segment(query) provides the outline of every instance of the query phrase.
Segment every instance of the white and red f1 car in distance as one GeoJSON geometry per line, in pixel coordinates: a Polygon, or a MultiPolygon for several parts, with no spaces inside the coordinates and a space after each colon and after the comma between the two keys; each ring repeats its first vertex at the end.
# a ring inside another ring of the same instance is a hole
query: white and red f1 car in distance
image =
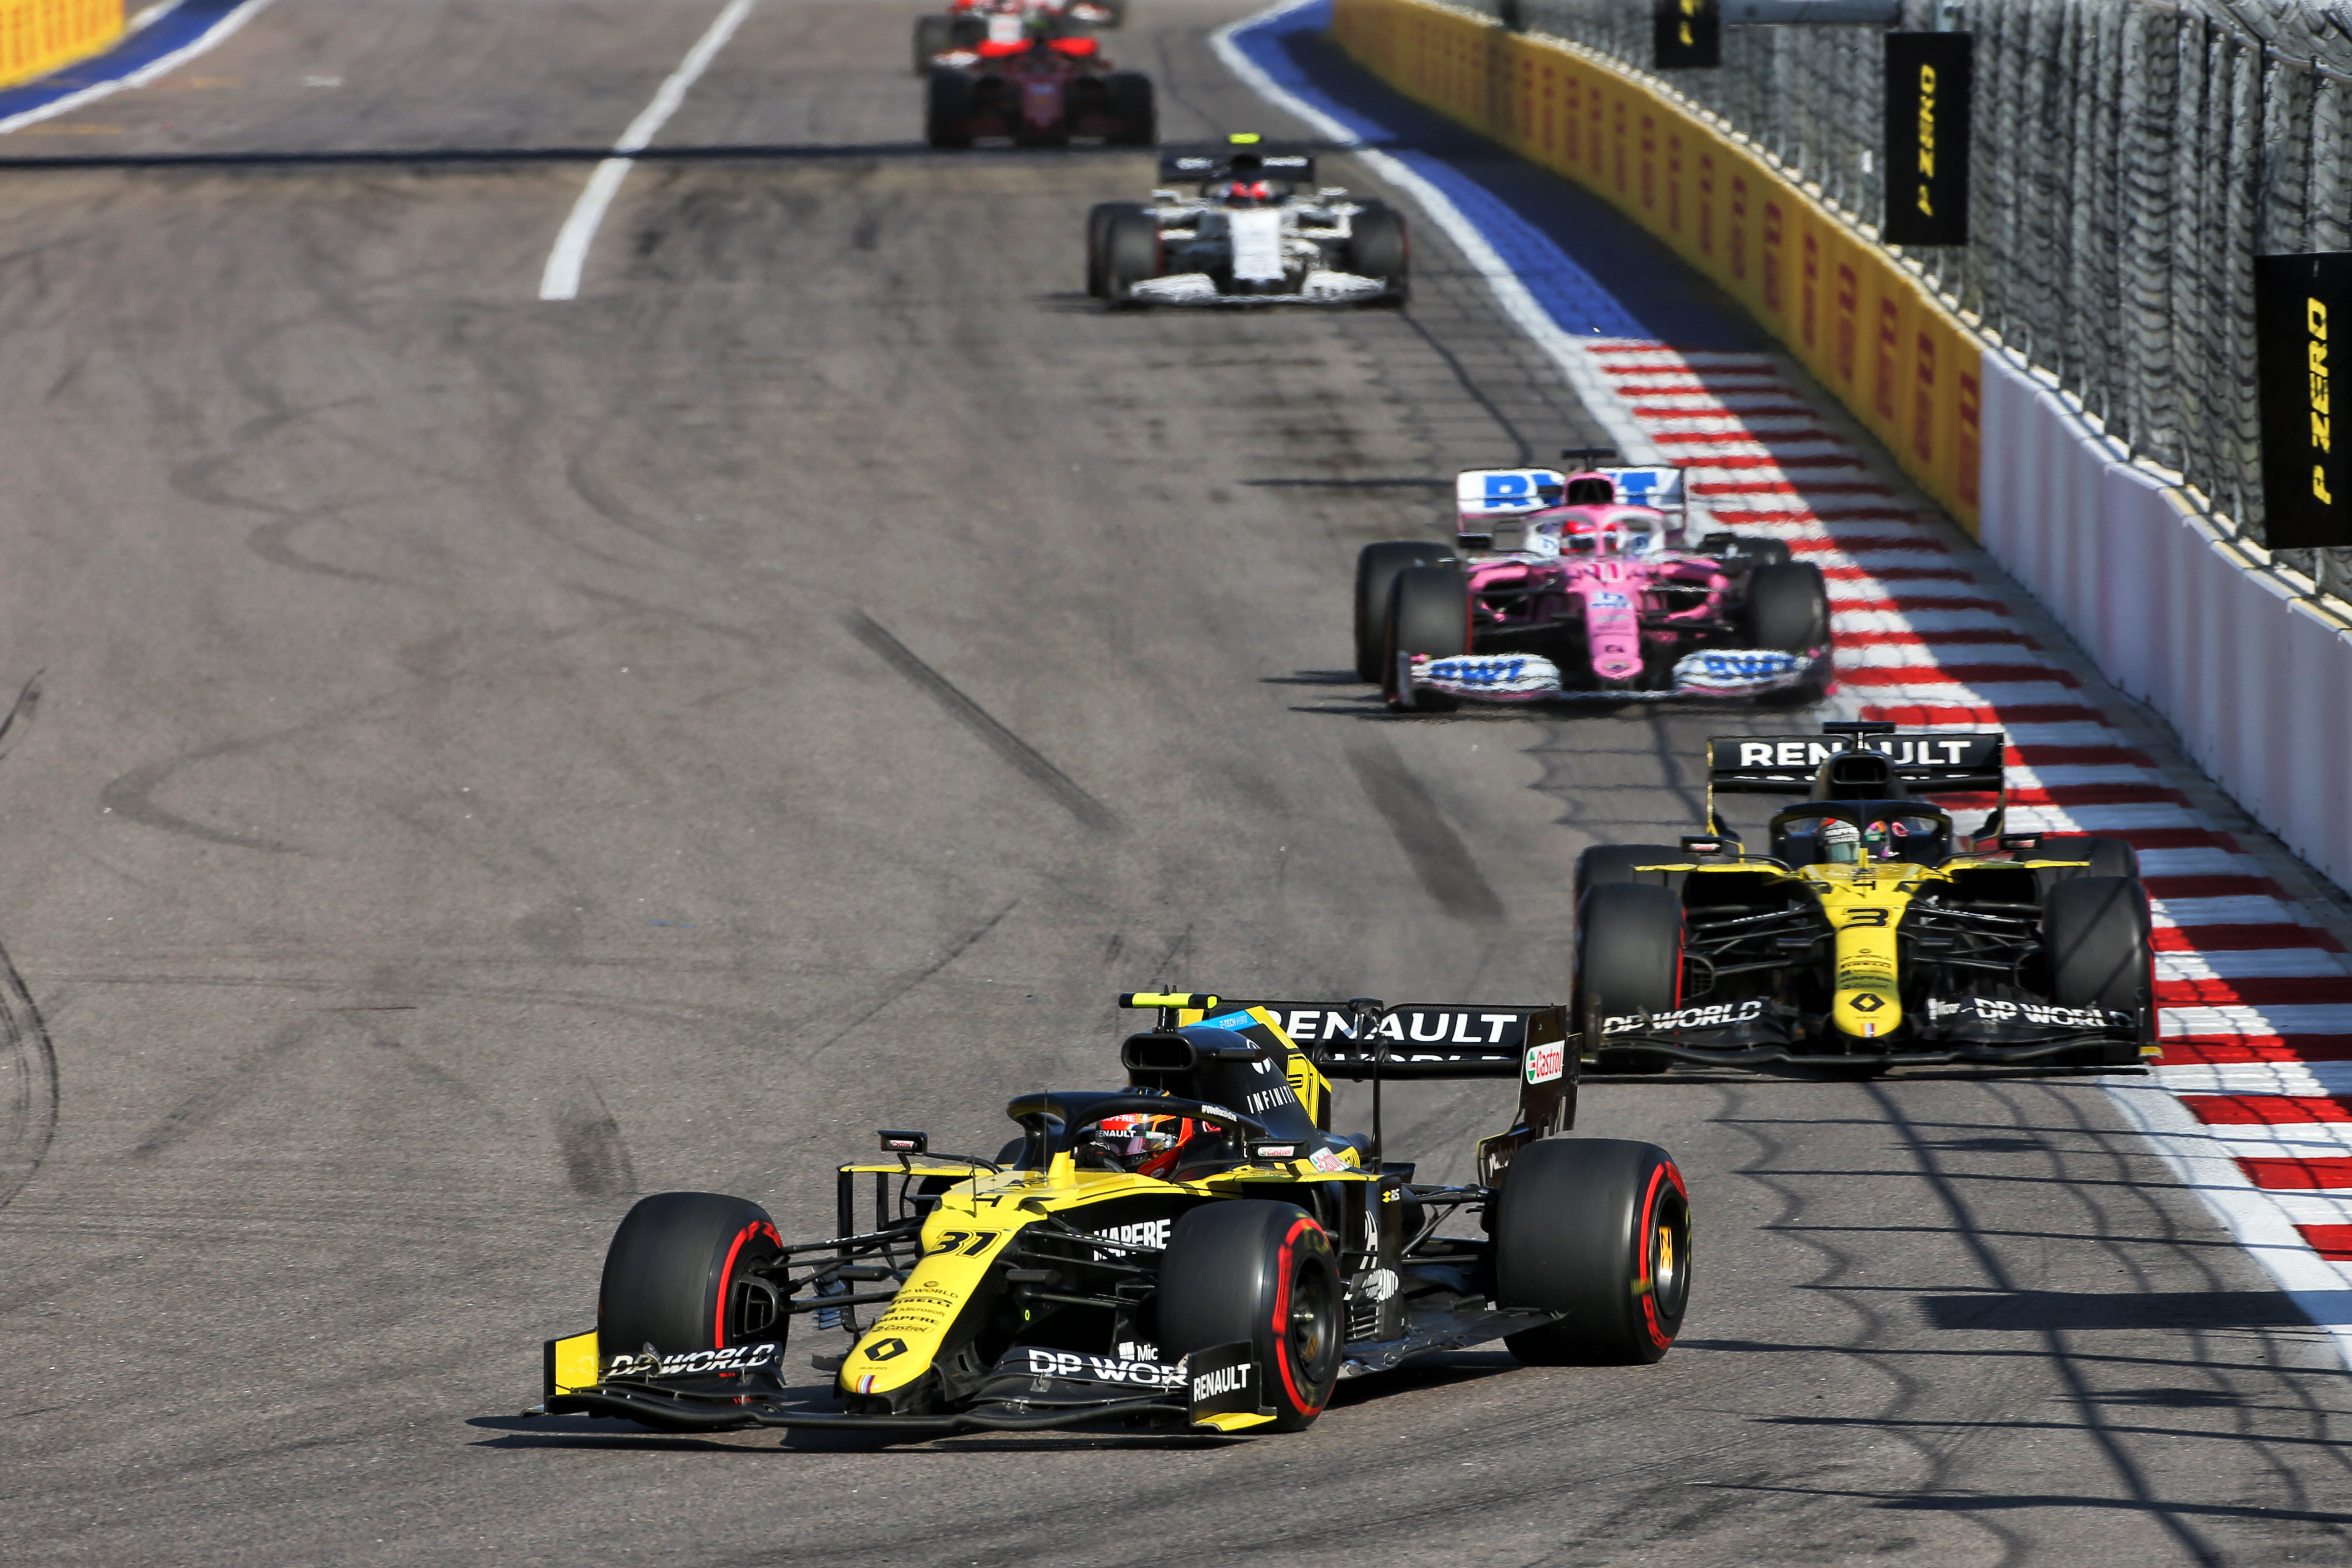
{"type": "Polygon", "coordinates": [[[1127,0],[952,0],[947,10],[918,17],[913,29],[913,70],[918,77],[926,76],[942,55],[971,51],[989,35],[990,16],[1006,13],[1024,17],[1036,13],[1052,16],[1087,28],[1114,28],[1124,25],[1127,0]]]}
{"type": "Polygon", "coordinates": [[[1409,298],[1409,239],[1404,218],[1377,200],[1353,200],[1343,187],[1317,187],[1312,156],[1263,147],[1255,135],[1241,135],[1219,150],[1163,154],[1151,203],[1104,203],[1091,209],[1088,234],[1088,291],[1117,308],[1172,305],[1351,304],[1400,308],[1409,298]]]}
{"type": "MultiPolygon", "coordinates": [[[[1407,540],[1370,544],[1360,555],[1355,602],[1358,676],[1380,682],[1394,708],[1445,710],[1465,699],[1486,701],[1770,697],[1796,704],[1819,699],[1832,675],[1827,590],[1818,567],[1791,562],[1786,543],[1717,531],[1688,542],[1687,495],[1682,470],[1669,467],[1589,467],[1577,469],[1472,469],[1458,474],[1455,545],[1407,540]]],[[[1562,453],[1565,460],[1604,462],[1615,453],[1591,449],[1562,453]]]]}

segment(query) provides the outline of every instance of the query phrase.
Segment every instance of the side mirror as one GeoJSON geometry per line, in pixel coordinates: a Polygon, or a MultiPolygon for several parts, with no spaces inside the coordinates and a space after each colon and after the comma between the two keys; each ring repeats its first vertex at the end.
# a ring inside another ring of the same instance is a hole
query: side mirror
{"type": "Polygon", "coordinates": [[[877,1134],[881,1150],[885,1153],[909,1155],[927,1152],[928,1143],[927,1132],[919,1131],[880,1130],[877,1134]]]}

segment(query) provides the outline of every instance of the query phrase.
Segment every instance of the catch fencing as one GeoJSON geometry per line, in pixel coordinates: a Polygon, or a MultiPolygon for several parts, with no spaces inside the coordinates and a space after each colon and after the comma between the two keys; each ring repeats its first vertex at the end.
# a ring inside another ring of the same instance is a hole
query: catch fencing
{"type": "MultiPolygon", "coordinates": [[[[1913,31],[1956,25],[1976,36],[1969,245],[1898,250],[1949,307],[2071,398],[2124,454],[2179,477],[2228,530],[2257,546],[2263,542],[2252,258],[2352,248],[2352,7],[2263,0],[1904,0],[1901,26],[1913,31]]],[[[1634,0],[1455,0],[1520,30],[1571,41],[1608,56],[1744,138],[1790,177],[1874,235],[1883,206],[1884,30],[1859,26],[1726,26],[1719,68],[1653,73],[1651,9],[1634,0]]],[[[2335,596],[2352,600],[2352,551],[2281,552],[2275,562],[2335,596]]]]}

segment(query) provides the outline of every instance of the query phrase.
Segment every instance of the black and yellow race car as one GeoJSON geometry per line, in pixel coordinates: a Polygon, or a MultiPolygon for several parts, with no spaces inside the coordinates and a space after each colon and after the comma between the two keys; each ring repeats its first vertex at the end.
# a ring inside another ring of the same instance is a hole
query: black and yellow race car
{"type": "Polygon", "coordinates": [[[1581,1058],[1599,1070],[1655,1072],[1682,1064],[1887,1066],[1969,1062],[2115,1068],[2158,1057],[2149,900],[2128,841],[2004,831],[2006,738],[2002,733],[1901,732],[1894,723],[1856,721],[1823,724],[1822,735],[1722,737],[1710,741],[1706,831],[1674,845],[1600,846],[1584,851],[1577,866],[1579,936],[1572,1005],[1581,1058]],[[1762,851],[1750,851],[1726,825],[1715,797],[1737,792],[1803,795],[1770,817],[1762,851]],[[1965,837],[1936,795],[1995,795],[1991,814],[1965,837]]]}
{"type": "Polygon", "coordinates": [[[1096,1424],[1212,1432],[1300,1429],[1317,1418],[1340,1379],[1497,1338],[1533,1364],[1656,1362],[1680,1331],[1690,1289],[1690,1200],[1666,1152],[1648,1143],[1560,1136],[1573,1119],[1579,1074],[1563,1009],[1240,1002],[1179,993],[1122,996],[1121,1005],[1159,1009],[1158,1026],[1125,1039],[1122,1088],[1023,1094],[1005,1108],[1020,1133],[995,1160],[934,1154],[921,1131],[883,1131],[884,1159],[838,1168],[839,1235],[788,1244],[757,1203],[712,1194],[667,1193],[640,1200],[618,1227],[603,1269],[596,1329],[544,1345],[542,1412],[616,1417],[674,1432],[781,1426],[916,1436],[1096,1424]],[[1462,1186],[1415,1183],[1413,1164],[1382,1159],[1377,1106],[1383,1079],[1507,1077],[1519,1084],[1514,1124],[1475,1146],[1476,1181],[1462,1186]],[[1374,1133],[1331,1131],[1332,1077],[1373,1081],[1374,1133]],[[808,1354],[793,1326],[837,1339],[809,1360],[832,1385],[804,1386],[787,1357],[808,1354]]]}

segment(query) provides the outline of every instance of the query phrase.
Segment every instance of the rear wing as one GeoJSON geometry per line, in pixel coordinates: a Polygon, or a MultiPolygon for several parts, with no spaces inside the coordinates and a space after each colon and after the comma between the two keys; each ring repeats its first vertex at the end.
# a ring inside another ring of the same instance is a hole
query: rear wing
{"type": "Polygon", "coordinates": [[[1855,721],[1826,722],[1818,735],[1715,737],[1708,743],[1708,821],[1713,831],[1723,831],[1713,808],[1717,794],[1811,795],[1822,764],[1836,756],[1864,752],[1886,756],[1906,793],[1920,795],[1979,793],[2005,794],[2006,734],[2002,732],[1901,731],[1890,722],[1855,721]]]}
{"type": "Polygon", "coordinates": [[[1204,151],[1163,153],[1159,162],[1158,183],[1163,186],[1193,185],[1231,175],[1234,157],[1241,153],[1254,153],[1258,159],[1260,172],[1266,177],[1292,182],[1297,186],[1312,185],[1316,176],[1316,159],[1307,153],[1266,152],[1255,147],[1238,147],[1204,151]]]}
{"type": "Polygon", "coordinates": [[[1158,1007],[1163,1030],[1260,1009],[1322,1073],[1331,1078],[1374,1081],[1376,1128],[1379,1082],[1391,1079],[1512,1079],[1519,1083],[1518,1116],[1510,1131],[1478,1142],[1481,1179],[1490,1184],[1523,1143],[1572,1124],[1578,1058],[1569,1044],[1568,1012],[1564,1005],[1386,1005],[1365,997],[1342,1002],[1238,999],[1208,994],[1136,994],[1119,995],[1121,1008],[1158,1007]]]}
{"type": "MultiPolygon", "coordinates": [[[[1463,470],[1456,477],[1456,533],[1464,539],[1496,536],[1498,526],[1530,513],[1561,505],[1570,474],[1560,468],[1525,468],[1463,470]]],[[[1688,494],[1684,470],[1671,466],[1579,468],[1577,473],[1597,475],[1610,480],[1618,504],[1653,508],[1672,517],[1669,533],[1683,531],[1688,525],[1688,494]]]]}

